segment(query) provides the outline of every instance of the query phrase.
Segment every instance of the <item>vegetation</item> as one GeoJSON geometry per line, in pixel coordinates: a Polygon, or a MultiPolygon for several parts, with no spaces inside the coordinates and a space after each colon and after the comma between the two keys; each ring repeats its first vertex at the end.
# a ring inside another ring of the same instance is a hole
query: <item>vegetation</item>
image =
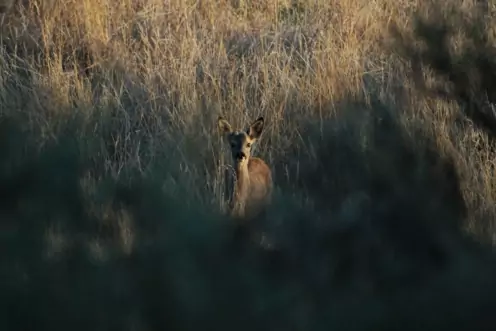
{"type": "Polygon", "coordinates": [[[192,330],[196,329],[295,330],[484,330],[494,326],[496,295],[493,241],[496,231],[496,196],[494,171],[496,124],[493,112],[496,71],[494,26],[496,3],[471,0],[284,1],[98,0],[0,0],[0,145],[0,330],[192,330]],[[271,165],[276,186],[274,202],[266,218],[257,220],[252,229],[266,232],[277,249],[268,251],[250,242],[224,214],[224,169],[230,160],[215,122],[221,113],[235,127],[263,115],[267,125],[255,152],[271,165]]]}

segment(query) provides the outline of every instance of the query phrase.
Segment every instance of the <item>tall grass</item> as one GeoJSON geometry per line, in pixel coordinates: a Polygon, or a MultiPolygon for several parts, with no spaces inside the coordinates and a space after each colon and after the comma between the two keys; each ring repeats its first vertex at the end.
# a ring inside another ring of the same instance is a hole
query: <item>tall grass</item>
{"type": "Polygon", "coordinates": [[[1,290],[0,328],[7,330],[86,330],[239,329],[356,330],[483,329],[493,325],[495,290],[492,245],[495,233],[494,147],[493,101],[494,4],[477,1],[307,1],[51,0],[0,1],[0,73],[0,224],[1,290]],[[256,224],[257,229],[268,233],[278,250],[265,251],[237,234],[235,226],[224,215],[224,170],[229,161],[215,122],[220,113],[238,127],[263,114],[268,125],[254,153],[263,157],[273,169],[277,195],[267,217],[256,224]]]}

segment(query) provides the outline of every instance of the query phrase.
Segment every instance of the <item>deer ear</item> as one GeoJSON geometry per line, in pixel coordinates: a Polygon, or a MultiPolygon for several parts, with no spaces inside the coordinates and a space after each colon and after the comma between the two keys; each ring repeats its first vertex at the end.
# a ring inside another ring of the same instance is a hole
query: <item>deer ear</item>
{"type": "Polygon", "coordinates": [[[251,124],[247,131],[247,132],[251,139],[257,139],[261,136],[264,126],[264,119],[263,117],[259,117],[258,119],[251,124]]]}
{"type": "Polygon", "coordinates": [[[232,128],[230,124],[221,116],[219,116],[218,121],[218,126],[220,133],[224,135],[228,134],[232,132],[232,128]]]}

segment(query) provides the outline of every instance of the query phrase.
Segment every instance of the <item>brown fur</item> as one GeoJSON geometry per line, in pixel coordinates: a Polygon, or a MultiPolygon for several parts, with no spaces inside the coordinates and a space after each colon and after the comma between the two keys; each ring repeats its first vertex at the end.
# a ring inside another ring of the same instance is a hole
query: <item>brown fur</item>
{"type": "Polygon", "coordinates": [[[262,117],[253,122],[246,130],[238,130],[234,131],[226,120],[221,117],[218,120],[219,128],[231,147],[231,151],[235,173],[235,180],[233,186],[230,191],[230,212],[231,216],[241,219],[246,219],[255,218],[265,211],[266,207],[271,201],[273,185],[271,171],[269,167],[262,159],[255,157],[251,157],[251,147],[259,138],[263,130],[264,125],[264,121],[262,117]]]}

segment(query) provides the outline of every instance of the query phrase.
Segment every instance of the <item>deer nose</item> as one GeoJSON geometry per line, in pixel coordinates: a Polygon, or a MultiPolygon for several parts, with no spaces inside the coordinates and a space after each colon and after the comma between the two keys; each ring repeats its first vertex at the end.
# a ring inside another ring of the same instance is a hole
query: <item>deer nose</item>
{"type": "Polygon", "coordinates": [[[246,156],[244,152],[238,152],[236,155],[236,159],[241,160],[245,158],[246,158],[246,156]]]}

